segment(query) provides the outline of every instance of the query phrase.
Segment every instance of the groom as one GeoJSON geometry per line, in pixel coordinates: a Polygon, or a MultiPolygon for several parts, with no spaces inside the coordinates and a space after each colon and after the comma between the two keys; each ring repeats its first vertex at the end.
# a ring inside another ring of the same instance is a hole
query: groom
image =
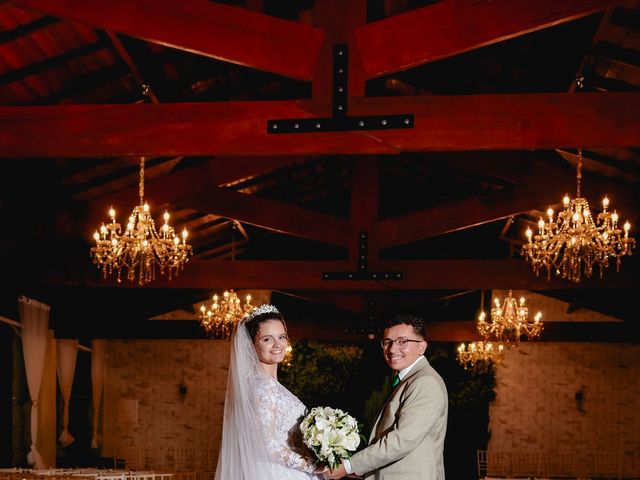
{"type": "Polygon", "coordinates": [[[381,344],[386,362],[395,372],[393,391],[384,405],[374,425],[369,441],[369,446],[346,460],[336,469],[325,474],[326,479],[338,479],[351,474],[374,480],[397,478],[420,480],[444,480],[443,452],[447,421],[448,404],[446,387],[441,377],[430,365],[424,355],[427,346],[425,325],[422,319],[408,315],[396,315],[387,324],[381,344]]]}

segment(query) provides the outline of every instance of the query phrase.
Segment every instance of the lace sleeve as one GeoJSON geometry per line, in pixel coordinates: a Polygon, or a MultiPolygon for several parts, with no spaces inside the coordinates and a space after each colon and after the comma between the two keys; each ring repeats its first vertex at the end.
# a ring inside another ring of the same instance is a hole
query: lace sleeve
{"type": "MultiPolygon", "coordinates": [[[[279,421],[279,409],[287,409],[286,403],[279,401],[278,385],[274,381],[265,380],[257,382],[257,400],[260,413],[259,418],[268,450],[272,453],[277,462],[282,464],[289,468],[309,473],[313,472],[317,466],[313,462],[292,449],[289,442],[289,433],[279,421]]],[[[298,425],[294,425],[295,430],[298,425]]]]}

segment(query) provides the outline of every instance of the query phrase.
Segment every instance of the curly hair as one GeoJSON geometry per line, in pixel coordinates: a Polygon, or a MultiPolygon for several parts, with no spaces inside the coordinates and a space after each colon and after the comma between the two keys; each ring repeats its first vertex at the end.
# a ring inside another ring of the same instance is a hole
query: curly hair
{"type": "Polygon", "coordinates": [[[390,328],[394,326],[403,324],[410,325],[413,329],[414,333],[420,336],[426,340],[427,336],[426,326],[424,321],[422,318],[409,314],[396,314],[389,319],[386,324],[385,328],[390,328]]]}
{"type": "Polygon", "coordinates": [[[269,320],[277,320],[281,321],[286,331],[286,324],[284,319],[281,313],[274,309],[272,310],[254,315],[249,315],[243,323],[247,329],[251,339],[254,343],[257,338],[260,331],[260,325],[265,322],[269,320]]]}

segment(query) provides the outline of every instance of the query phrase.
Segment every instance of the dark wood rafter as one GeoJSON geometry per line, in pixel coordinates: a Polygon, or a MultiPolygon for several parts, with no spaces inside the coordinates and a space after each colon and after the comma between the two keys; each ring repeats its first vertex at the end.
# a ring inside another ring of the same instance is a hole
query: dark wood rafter
{"type": "Polygon", "coordinates": [[[367,303],[361,294],[355,293],[316,291],[295,291],[295,294],[291,291],[277,292],[288,296],[292,296],[312,303],[316,303],[322,305],[329,305],[343,312],[360,314],[367,308],[367,303]]]}
{"type": "MultiPolygon", "coordinates": [[[[547,321],[540,340],[546,342],[601,342],[626,343],[640,340],[638,333],[628,325],[616,322],[573,322],[547,321]]],[[[291,336],[296,339],[307,339],[331,341],[340,340],[364,341],[369,333],[365,325],[357,325],[352,328],[347,327],[342,331],[338,328],[327,328],[323,325],[304,324],[289,322],[288,329],[291,336]],[[363,327],[365,332],[351,333],[362,329],[363,327]]],[[[441,321],[432,318],[426,325],[430,341],[439,342],[465,342],[477,340],[482,340],[477,331],[476,322],[467,320],[441,321]]],[[[379,341],[379,334],[374,341],[379,341]]]]}
{"type": "Polygon", "coordinates": [[[351,213],[352,235],[350,246],[350,259],[358,261],[360,238],[360,233],[365,231],[367,238],[366,260],[376,260],[378,256],[378,245],[377,238],[374,234],[374,228],[378,219],[379,203],[379,160],[375,158],[365,158],[359,157],[354,160],[352,176],[351,201],[351,213]]]}
{"type": "Polygon", "coordinates": [[[36,99],[32,104],[43,105],[54,105],[64,100],[73,98],[79,95],[83,95],[97,88],[101,88],[111,83],[119,80],[131,74],[126,65],[122,63],[118,63],[113,66],[75,76],[65,84],[63,88],[48,95],[36,99]]]}
{"type": "Polygon", "coordinates": [[[149,84],[144,79],[140,71],[131,56],[115,33],[108,30],[106,33],[113,44],[116,50],[131,72],[131,73],[140,87],[142,94],[148,96],[152,103],[160,103],[157,96],[149,84]]]}
{"type": "Polygon", "coordinates": [[[301,80],[311,80],[316,60],[324,35],[322,30],[303,24],[284,20],[248,10],[203,0],[192,0],[188,2],[177,2],[170,0],[141,0],[133,2],[126,0],[111,0],[107,2],[77,2],[73,0],[14,0],[13,4],[18,7],[109,30],[198,54],[301,80]]]}
{"type": "Polygon", "coordinates": [[[327,0],[314,3],[313,13],[315,24],[320,27],[326,29],[325,39],[321,47],[315,69],[312,85],[312,97],[318,99],[331,98],[333,83],[333,46],[339,43],[348,45],[349,57],[347,91],[348,97],[355,97],[364,96],[364,77],[358,52],[353,34],[354,28],[366,23],[366,0],[351,0],[347,2],[340,0],[327,0]],[[336,15],[339,10],[340,14],[336,15]]]}
{"type": "Polygon", "coordinates": [[[351,223],[347,220],[276,201],[236,192],[232,190],[220,188],[211,188],[197,196],[192,195],[175,201],[181,206],[205,212],[216,214],[273,231],[292,235],[347,248],[351,239],[351,223]]]}
{"type": "MultiPolygon", "coordinates": [[[[0,33],[0,45],[15,40],[49,26],[60,21],[58,18],[43,16],[29,23],[21,25],[13,29],[4,31],[0,33]]],[[[0,2],[0,7],[3,2],[0,2]]]]}
{"type": "Polygon", "coordinates": [[[4,85],[13,82],[18,81],[30,76],[39,74],[46,70],[59,67],[59,65],[82,56],[93,54],[98,51],[108,47],[109,45],[107,41],[103,39],[99,39],[98,41],[86,44],[76,48],[67,51],[59,55],[48,58],[39,62],[33,63],[20,69],[12,70],[0,76],[0,85],[4,85]]]}
{"type": "MultiPolygon", "coordinates": [[[[488,289],[515,289],[546,290],[594,288],[606,289],[615,288],[639,288],[640,279],[624,272],[624,267],[619,274],[611,270],[605,273],[606,283],[594,278],[576,285],[554,278],[549,282],[544,275],[536,277],[527,263],[522,260],[489,260],[467,259],[463,260],[393,261],[372,261],[369,269],[379,271],[402,271],[405,277],[401,280],[388,281],[382,280],[324,281],[321,274],[328,271],[353,271],[353,263],[349,261],[293,261],[261,260],[211,261],[199,260],[191,261],[179,276],[170,281],[165,278],[156,279],[153,288],[183,288],[224,289],[233,284],[238,288],[333,291],[337,289],[344,291],[388,292],[394,290],[459,290],[483,288],[488,289]]],[[[93,277],[84,281],[91,287],[114,287],[113,281],[93,277]]],[[[65,280],[60,278],[49,278],[48,283],[52,285],[63,284],[65,280]]],[[[136,282],[122,282],[121,288],[139,288],[136,282]]]]}
{"type": "Polygon", "coordinates": [[[551,94],[514,94],[494,95],[351,98],[349,108],[353,115],[370,115],[401,114],[410,111],[415,115],[415,127],[410,129],[358,132],[326,132],[302,134],[269,135],[266,131],[267,119],[312,117],[331,108],[330,102],[308,101],[235,102],[201,104],[119,105],[84,105],[24,108],[16,107],[0,107],[0,157],[105,156],[138,155],[231,155],[395,154],[401,151],[439,151],[531,149],[570,147],[632,147],[640,145],[640,93],[551,94]],[[24,139],[38,138],[37,142],[24,139]]]}
{"type": "Polygon", "coordinates": [[[445,0],[428,6],[356,28],[354,33],[362,61],[362,68],[367,79],[402,70],[455,55],[544,28],[573,20],[622,3],[622,0],[577,0],[558,2],[542,2],[535,0],[495,0],[487,2],[445,0]]]}
{"type": "MultiPolygon", "coordinates": [[[[298,159],[294,157],[264,157],[262,158],[247,158],[240,162],[235,158],[217,158],[192,167],[188,167],[176,172],[145,182],[145,196],[151,203],[155,199],[162,199],[163,203],[173,204],[192,195],[199,195],[219,186],[230,183],[286,165],[293,163],[298,159]]],[[[103,218],[110,206],[114,206],[117,210],[128,209],[138,202],[138,189],[137,185],[88,203],[86,209],[88,219],[103,218]]],[[[85,233],[88,239],[96,226],[90,224],[85,227],[85,233]]]]}
{"type": "MultiPolygon", "coordinates": [[[[575,170],[538,161],[535,166],[535,170],[518,185],[501,194],[492,194],[457,200],[431,208],[406,214],[400,217],[385,219],[376,223],[375,234],[381,249],[455,231],[474,227],[482,224],[517,215],[533,210],[545,210],[550,206],[561,204],[563,191],[575,195],[575,170]]],[[[637,208],[638,194],[632,189],[603,179],[585,175],[582,188],[596,195],[615,191],[619,202],[616,207],[621,209],[620,204],[625,206],[625,216],[635,219],[640,217],[640,212],[637,208]]],[[[517,153],[512,162],[518,162],[517,153]]]]}

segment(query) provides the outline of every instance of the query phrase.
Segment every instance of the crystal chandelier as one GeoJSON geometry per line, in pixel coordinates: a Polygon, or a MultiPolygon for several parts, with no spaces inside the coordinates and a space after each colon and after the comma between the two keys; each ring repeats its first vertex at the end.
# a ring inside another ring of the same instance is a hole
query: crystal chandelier
{"type": "Polygon", "coordinates": [[[525,304],[525,298],[521,297],[518,303],[513,296],[511,289],[501,306],[499,298],[495,298],[493,307],[491,309],[491,321],[486,321],[486,315],[484,311],[480,313],[477,324],[478,333],[486,340],[490,339],[495,341],[508,343],[512,342],[517,344],[522,337],[532,340],[540,335],[543,329],[543,324],[540,320],[542,316],[541,312],[537,312],[533,321],[529,321],[528,309],[525,304]]]}
{"type": "Polygon", "coordinates": [[[511,289],[501,306],[499,298],[494,298],[494,305],[491,310],[491,321],[487,321],[484,309],[484,291],[482,292],[480,313],[477,322],[476,327],[483,340],[459,345],[457,352],[457,361],[466,369],[473,368],[480,371],[485,371],[493,364],[500,364],[503,354],[504,344],[513,346],[518,344],[522,337],[532,340],[538,337],[543,329],[543,324],[540,320],[542,316],[541,311],[536,314],[533,321],[529,321],[528,309],[522,296],[517,303],[511,289]]]}
{"type": "Polygon", "coordinates": [[[526,231],[528,242],[522,247],[522,254],[532,266],[537,276],[541,268],[546,268],[548,280],[552,271],[557,275],[577,283],[581,280],[582,274],[591,279],[594,265],[598,265],[601,277],[611,258],[616,260],[616,271],[619,271],[622,256],[631,255],[635,245],[635,238],[629,237],[630,223],[625,221],[622,231],[618,225],[619,217],[616,211],[608,212],[609,200],[606,196],[602,201],[602,212],[594,219],[586,199],[581,197],[582,157],[582,150],[579,148],[577,168],[577,197],[571,200],[567,194],[563,200],[564,211],[559,213],[555,221],[553,208],[547,209],[547,221],[541,218],[538,223],[538,231],[535,235],[529,227],[526,231]]]}
{"type": "Polygon", "coordinates": [[[491,364],[498,364],[501,362],[504,348],[504,344],[485,341],[477,341],[471,342],[467,345],[463,343],[459,345],[457,352],[457,360],[465,369],[469,369],[473,368],[479,370],[487,370],[491,364]]]}
{"type": "Polygon", "coordinates": [[[161,275],[168,271],[169,279],[183,268],[192,252],[192,247],[186,243],[188,232],[184,228],[180,239],[169,224],[169,213],[165,211],[163,227],[157,232],[148,204],[144,202],[144,157],[141,157],[140,164],[139,189],[140,204],[134,208],[128,220],[126,230],[122,232],[120,224],[115,221],[116,213],[112,206],[109,211],[110,221],[102,226],[94,234],[96,245],[90,249],[93,262],[102,271],[105,278],[114,272],[117,274],[117,281],[121,282],[121,271],[126,270],[127,279],[133,281],[137,275],[139,285],[144,285],[155,279],[156,267],[159,266],[161,275]]]}
{"type": "Polygon", "coordinates": [[[212,338],[219,339],[229,339],[234,328],[241,319],[255,308],[251,303],[251,295],[246,295],[244,305],[241,305],[241,300],[232,289],[224,292],[221,299],[215,293],[212,298],[212,304],[208,310],[203,304],[198,315],[198,318],[202,326],[212,338]]]}

